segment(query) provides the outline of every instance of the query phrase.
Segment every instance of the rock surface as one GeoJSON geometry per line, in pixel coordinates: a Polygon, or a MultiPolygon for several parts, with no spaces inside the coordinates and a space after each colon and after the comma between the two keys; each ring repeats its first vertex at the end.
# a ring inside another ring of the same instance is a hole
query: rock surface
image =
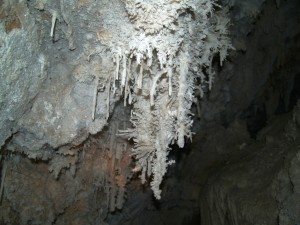
{"type": "Polygon", "coordinates": [[[289,115],[282,116],[273,120],[271,124],[264,130],[262,130],[259,140],[240,149],[243,153],[243,157],[233,157],[219,168],[217,173],[208,179],[200,196],[201,224],[283,224],[296,224],[300,221],[299,212],[299,201],[296,200],[299,193],[297,182],[299,173],[299,141],[299,109],[297,109],[293,116],[289,115]]]}
{"type": "Polygon", "coordinates": [[[47,57],[42,53],[40,43],[40,36],[34,19],[25,5],[21,3],[17,3],[13,6],[6,5],[2,6],[0,16],[2,18],[7,18],[5,23],[0,23],[0,75],[1,79],[0,86],[0,147],[4,145],[5,141],[14,133],[18,131],[17,124],[24,113],[30,110],[32,103],[39,92],[43,82],[47,76],[47,57]]]}
{"type": "Polygon", "coordinates": [[[125,108],[118,102],[121,97],[118,91],[113,95],[108,94],[108,77],[114,73],[114,64],[108,44],[112,38],[129,38],[134,28],[126,15],[125,7],[122,1],[60,0],[35,0],[29,1],[7,0],[0,3],[0,216],[0,224],[122,224],[126,225],[169,224],[237,225],[258,224],[291,225],[300,224],[300,194],[299,109],[299,105],[291,112],[300,94],[300,51],[299,0],[282,1],[266,0],[245,1],[223,0],[223,4],[228,6],[232,22],[231,31],[232,41],[235,48],[222,68],[215,67],[218,72],[216,81],[210,93],[199,101],[200,111],[193,110],[200,115],[200,119],[195,117],[193,143],[186,143],[185,149],[175,149],[170,157],[176,159],[177,165],[170,167],[161,186],[163,198],[159,202],[154,200],[148,183],[141,185],[137,174],[132,172],[133,165],[130,154],[131,143],[119,136],[119,130],[126,130],[129,126],[130,108],[125,108]]]}

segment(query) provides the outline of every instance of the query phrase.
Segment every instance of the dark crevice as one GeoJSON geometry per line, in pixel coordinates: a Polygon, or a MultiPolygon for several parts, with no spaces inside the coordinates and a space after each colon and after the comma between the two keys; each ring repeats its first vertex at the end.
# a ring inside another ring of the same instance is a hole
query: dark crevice
{"type": "Polygon", "coordinates": [[[266,113],[265,106],[264,104],[259,104],[253,103],[247,108],[249,109],[245,110],[241,118],[245,120],[247,124],[247,128],[251,138],[256,139],[256,137],[259,131],[266,126],[267,122],[267,117],[266,113]]]}
{"type": "Polygon", "coordinates": [[[294,83],[293,88],[290,94],[289,102],[289,106],[288,107],[289,111],[291,111],[297,103],[297,102],[300,98],[300,74],[297,74],[294,79],[294,83]]]}

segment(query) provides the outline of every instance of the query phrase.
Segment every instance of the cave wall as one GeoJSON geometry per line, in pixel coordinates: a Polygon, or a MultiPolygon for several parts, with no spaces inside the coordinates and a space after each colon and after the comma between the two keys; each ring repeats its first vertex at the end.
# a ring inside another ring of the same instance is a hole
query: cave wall
{"type": "Polygon", "coordinates": [[[246,110],[251,107],[256,108],[260,108],[265,107],[265,111],[268,117],[278,112],[287,112],[290,108],[289,103],[290,94],[293,88],[295,78],[299,73],[299,56],[297,52],[299,48],[299,9],[297,1],[283,1],[278,5],[273,1],[256,1],[246,2],[232,1],[231,18],[232,23],[231,30],[232,39],[236,50],[229,57],[227,62],[221,70],[217,80],[207,99],[202,100],[202,118],[208,121],[219,121],[225,124],[233,120],[234,118],[242,116],[244,119],[248,116],[246,110]]]}
{"type": "MultiPolygon", "coordinates": [[[[1,185],[0,224],[6,224],[104,224],[108,214],[116,211],[122,209],[126,198],[126,185],[132,176],[131,167],[132,160],[129,149],[132,147],[126,139],[121,139],[116,136],[118,129],[124,127],[124,121],[118,118],[126,118],[126,109],[124,109],[119,113],[114,113],[113,120],[109,127],[99,134],[90,138],[82,143],[71,148],[60,148],[51,158],[51,160],[35,159],[30,159],[20,154],[11,154],[7,156],[1,167],[1,185]]],[[[134,185],[138,186],[141,184],[137,183],[134,185]]]]}
{"type": "Polygon", "coordinates": [[[6,6],[4,2],[1,2],[1,12],[0,16],[1,20],[0,26],[1,32],[0,42],[1,46],[0,50],[1,60],[0,68],[1,74],[1,95],[0,102],[1,100],[0,133],[0,146],[3,146],[6,140],[17,130],[16,125],[23,114],[29,110],[32,103],[47,76],[47,61],[46,57],[41,50],[38,27],[33,19],[30,15],[28,8],[24,4],[15,2],[11,5],[6,6]]]}
{"type": "Polygon", "coordinates": [[[32,158],[41,157],[48,158],[39,149],[49,146],[53,149],[70,143],[79,144],[90,134],[94,134],[102,130],[106,123],[108,111],[113,109],[114,102],[113,97],[110,102],[111,108],[107,107],[106,101],[107,95],[105,90],[99,91],[97,106],[94,113],[95,76],[107,76],[112,70],[113,65],[111,60],[100,53],[106,50],[99,47],[99,41],[96,37],[96,32],[102,30],[101,18],[107,18],[108,9],[114,4],[114,13],[119,16],[118,5],[113,2],[90,3],[83,1],[74,2],[60,1],[4,1],[1,6],[3,16],[2,49],[1,76],[7,76],[8,82],[0,82],[4,85],[1,89],[2,95],[6,98],[1,98],[3,106],[2,114],[3,129],[1,142],[3,146],[6,139],[14,133],[13,143],[21,147],[20,151],[32,158]],[[14,19],[22,21],[24,26],[9,28],[9,18],[11,11],[15,11],[16,4],[20,9],[14,13],[14,19]],[[50,32],[53,25],[54,34],[51,38],[50,32]],[[55,14],[57,18],[52,22],[55,14]],[[26,51],[23,46],[27,47],[26,51]],[[22,17],[26,13],[26,17],[22,17]]]}
{"type": "MultiPolygon", "coordinates": [[[[261,131],[257,141],[242,140],[241,144],[231,145],[231,156],[224,159],[214,157],[214,162],[218,164],[218,169],[213,168],[214,172],[210,171],[210,175],[203,186],[199,199],[200,208],[201,224],[296,224],[300,221],[299,214],[299,204],[297,200],[299,193],[298,187],[299,167],[299,151],[298,147],[299,123],[297,118],[299,117],[299,104],[293,114],[278,116],[272,120],[268,126],[261,131]]],[[[224,137],[216,138],[218,142],[228,143],[224,137]]]]}
{"type": "MultiPolygon", "coordinates": [[[[197,133],[191,145],[191,154],[185,157],[178,175],[166,182],[172,184],[173,196],[180,192],[181,196],[174,205],[178,207],[192,200],[195,207],[199,209],[198,218],[201,218],[201,224],[299,224],[299,205],[295,199],[299,194],[297,188],[293,188],[298,172],[298,138],[299,126],[297,121],[298,109],[295,105],[293,92],[297,92],[297,78],[299,74],[299,2],[295,1],[280,2],[279,6],[272,1],[264,1],[258,4],[254,14],[246,19],[251,12],[241,14],[250,7],[242,8],[244,3],[240,3],[232,8],[232,18],[233,24],[241,26],[232,26],[233,42],[236,48],[235,55],[231,55],[225,66],[221,71],[217,81],[207,100],[202,101],[204,113],[202,118],[209,122],[205,125],[195,124],[197,133]],[[294,107],[294,113],[290,112],[294,107]]],[[[173,209],[166,204],[165,209],[173,209]]]]}
{"type": "Polygon", "coordinates": [[[130,172],[133,167],[130,155],[131,144],[116,134],[129,127],[130,108],[121,107],[120,94],[107,95],[107,74],[114,74],[114,65],[107,44],[112,38],[120,36],[129,37],[134,28],[126,15],[124,4],[120,1],[92,1],[86,0],[72,1],[1,1],[0,12],[0,124],[1,186],[0,223],[8,224],[154,224],[217,224],[295,224],[299,222],[299,204],[296,200],[299,195],[298,178],[299,174],[298,131],[298,111],[273,119],[274,114],[286,113],[293,108],[291,97],[297,76],[300,72],[299,61],[299,4],[297,0],[277,1],[242,1],[227,0],[221,2],[229,7],[231,21],[230,34],[235,51],[231,51],[223,67],[213,64],[217,72],[213,88],[205,97],[198,99],[200,108],[199,118],[195,118],[193,143],[187,145],[177,160],[177,165],[170,167],[162,186],[162,200],[158,202],[154,200],[148,184],[140,185],[137,174],[130,172]],[[268,123],[267,128],[259,132],[268,123]],[[262,110],[263,118],[259,117],[262,110]]]}

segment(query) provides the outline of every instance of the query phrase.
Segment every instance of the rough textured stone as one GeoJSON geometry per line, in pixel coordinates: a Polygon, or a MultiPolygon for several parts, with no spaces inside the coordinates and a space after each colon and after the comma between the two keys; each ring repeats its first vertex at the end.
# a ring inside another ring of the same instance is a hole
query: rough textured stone
{"type": "Polygon", "coordinates": [[[5,141],[14,133],[18,130],[16,124],[23,114],[27,112],[30,108],[34,99],[40,90],[41,86],[47,75],[47,58],[41,51],[40,44],[40,38],[36,24],[33,17],[23,2],[18,3],[16,0],[14,7],[4,4],[1,8],[1,13],[3,17],[10,16],[8,22],[4,23],[0,23],[0,75],[1,79],[0,86],[0,147],[4,145],[5,141]],[[10,24],[17,20],[16,24],[10,24]]]}
{"type": "Polygon", "coordinates": [[[229,0],[219,1],[229,6],[232,23],[231,36],[236,51],[232,52],[222,68],[215,67],[218,78],[209,94],[200,101],[198,111],[200,119],[195,118],[194,129],[197,133],[184,149],[174,149],[171,159],[176,159],[176,165],[170,167],[161,186],[163,199],[159,202],[154,200],[148,183],[141,185],[137,173],[131,174],[132,165],[128,141],[119,136],[118,130],[126,130],[129,126],[130,108],[121,107],[118,101],[121,97],[118,91],[113,95],[107,95],[108,78],[113,74],[115,63],[108,43],[128,39],[135,28],[129,20],[123,2],[118,0],[104,1],[80,0],[76,1],[58,0],[5,0],[0,3],[0,197],[0,224],[7,224],[145,224],[200,224],[207,225],[258,224],[291,225],[300,224],[299,142],[299,114],[274,116],[291,110],[300,94],[299,87],[300,59],[299,0],[284,1],[264,0],[247,1],[229,0]],[[53,16],[58,13],[52,38],[50,34],[53,16]],[[257,133],[265,125],[264,129],[257,133]]]}
{"type": "MultiPolygon", "coordinates": [[[[299,173],[299,154],[297,146],[299,145],[299,128],[298,121],[293,120],[292,115],[277,118],[261,136],[261,140],[254,143],[244,148],[244,157],[229,162],[221,167],[218,173],[209,178],[201,195],[200,202],[202,224],[289,224],[297,224],[299,221],[299,202],[296,200],[299,195],[299,189],[297,189],[297,183],[298,179],[295,179],[296,174],[299,173]],[[293,139],[289,138],[289,134],[297,128],[297,135],[293,139]]],[[[293,113],[298,114],[298,109],[293,113]]]]}
{"type": "Polygon", "coordinates": [[[3,189],[2,198],[0,206],[0,224],[55,224],[59,225],[68,224],[105,224],[104,220],[107,216],[108,212],[112,212],[122,208],[126,194],[125,189],[127,182],[131,176],[130,164],[131,160],[128,149],[129,147],[124,140],[116,140],[116,127],[118,123],[114,122],[109,129],[99,135],[72,149],[59,150],[49,163],[41,160],[31,160],[26,157],[18,156],[12,156],[3,164],[1,177],[4,177],[3,189]]]}

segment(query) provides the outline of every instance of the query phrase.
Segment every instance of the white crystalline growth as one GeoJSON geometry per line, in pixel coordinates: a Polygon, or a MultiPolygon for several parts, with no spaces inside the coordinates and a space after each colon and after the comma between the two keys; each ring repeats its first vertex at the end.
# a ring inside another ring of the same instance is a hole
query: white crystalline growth
{"type": "Polygon", "coordinates": [[[142,29],[145,33],[149,34],[158,33],[162,28],[166,27],[172,30],[176,30],[176,26],[173,23],[177,21],[179,14],[184,12],[188,7],[193,7],[193,1],[167,0],[126,0],[125,2],[127,11],[130,19],[135,23],[136,27],[142,29]]]}
{"type": "Polygon", "coordinates": [[[174,161],[168,161],[169,145],[177,143],[182,149],[186,138],[192,138],[191,126],[193,122],[190,110],[194,96],[195,79],[199,78],[200,82],[199,86],[202,93],[211,88],[213,82],[214,72],[212,68],[212,58],[219,53],[221,64],[232,46],[228,36],[227,27],[230,21],[226,17],[226,12],[212,0],[124,0],[128,16],[136,29],[129,40],[115,40],[110,43],[110,48],[114,57],[115,67],[113,86],[115,91],[118,87],[124,95],[125,102],[134,104],[131,119],[133,128],[122,132],[134,140],[135,145],[132,151],[136,159],[137,166],[141,171],[141,178],[143,183],[148,179],[152,178],[151,187],[156,198],[160,200],[161,194],[160,185],[168,167],[174,161]]]}

